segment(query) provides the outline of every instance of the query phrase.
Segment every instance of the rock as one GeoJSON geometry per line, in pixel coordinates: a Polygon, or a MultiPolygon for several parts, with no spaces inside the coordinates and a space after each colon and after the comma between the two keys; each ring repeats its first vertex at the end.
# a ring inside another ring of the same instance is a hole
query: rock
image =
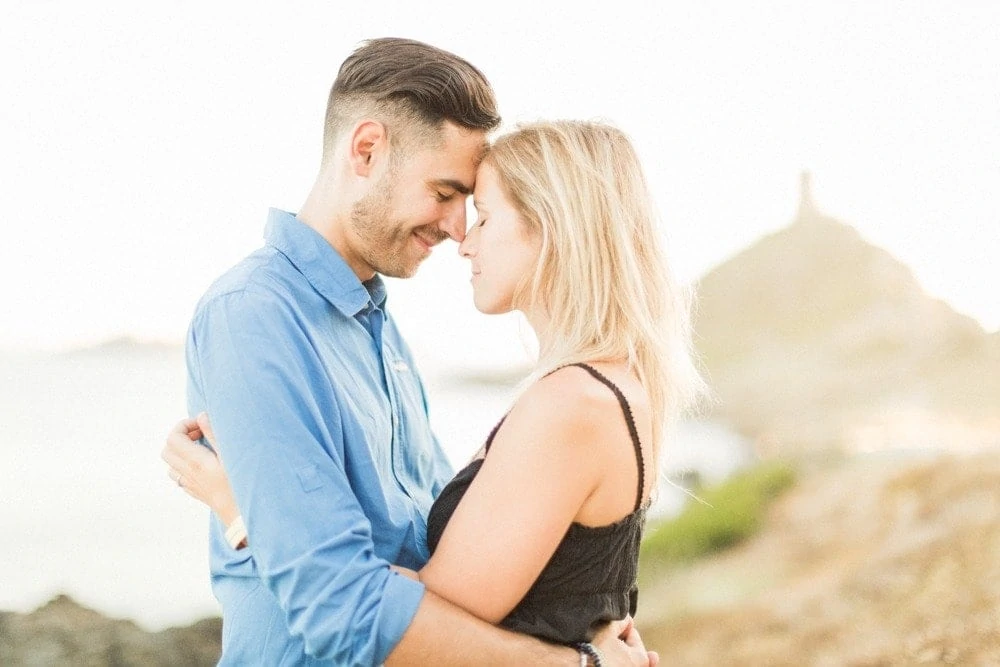
{"type": "Polygon", "coordinates": [[[201,620],[189,626],[172,628],[154,633],[144,631],[131,621],[107,618],[98,612],[82,606],[67,596],[61,595],[29,614],[0,612],[0,665],[83,666],[196,666],[217,664],[221,651],[221,619],[215,618],[201,620]]]}

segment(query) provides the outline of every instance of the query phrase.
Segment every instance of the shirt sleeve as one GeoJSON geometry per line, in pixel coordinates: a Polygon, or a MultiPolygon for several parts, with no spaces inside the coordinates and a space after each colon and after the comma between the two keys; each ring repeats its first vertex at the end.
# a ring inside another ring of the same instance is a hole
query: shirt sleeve
{"type": "Polygon", "coordinates": [[[344,444],[334,392],[308,333],[297,323],[296,310],[286,297],[263,290],[246,290],[214,298],[199,309],[194,318],[189,341],[221,455],[246,524],[253,556],[262,580],[276,597],[291,634],[302,637],[308,654],[338,664],[380,664],[396,645],[412,619],[425,589],[420,583],[390,571],[388,563],[375,555],[370,523],[350,485],[345,471],[344,444]]]}

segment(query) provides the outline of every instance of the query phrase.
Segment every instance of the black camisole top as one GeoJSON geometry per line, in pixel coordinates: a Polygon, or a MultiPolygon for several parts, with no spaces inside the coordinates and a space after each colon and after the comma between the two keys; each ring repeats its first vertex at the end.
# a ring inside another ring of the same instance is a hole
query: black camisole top
{"type": "MultiPolygon", "coordinates": [[[[581,367],[613,392],[620,403],[633,445],[639,472],[634,512],[611,524],[595,527],[573,523],[535,582],[520,602],[499,625],[509,629],[553,642],[566,644],[589,641],[604,623],[635,613],[637,600],[637,576],[639,548],[647,507],[641,503],[644,484],[644,464],[641,446],[631,409],[622,392],[600,372],[585,363],[571,364],[581,367]]],[[[430,553],[434,552],[450,518],[481,467],[484,459],[478,458],[464,468],[447,484],[433,504],[428,516],[427,537],[430,553]]],[[[486,453],[503,422],[502,418],[491,432],[486,443],[486,453]]]]}

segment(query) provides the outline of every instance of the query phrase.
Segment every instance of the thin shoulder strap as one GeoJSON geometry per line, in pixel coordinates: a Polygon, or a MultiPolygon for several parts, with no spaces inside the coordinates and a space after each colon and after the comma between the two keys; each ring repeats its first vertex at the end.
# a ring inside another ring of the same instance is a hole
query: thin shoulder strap
{"type": "Polygon", "coordinates": [[[623,411],[636,456],[638,469],[638,479],[636,503],[633,511],[637,511],[641,506],[645,481],[644,477],[645,473],[644,460],[640,440],[629,403],[619,388],[609,379],[590,365],[581,362],[568,365],[577,366],[587,371],[596,379],[608,387],[615,395],[623,411]]]}
{"type": "Polygon", "coordinates": [[[506,419],[509,413],[508,413],[503,416],[493,428],[489,434],[485,443],[485,453],[488,453],[494,439],[497,433],[502,425],[506,419]]]}

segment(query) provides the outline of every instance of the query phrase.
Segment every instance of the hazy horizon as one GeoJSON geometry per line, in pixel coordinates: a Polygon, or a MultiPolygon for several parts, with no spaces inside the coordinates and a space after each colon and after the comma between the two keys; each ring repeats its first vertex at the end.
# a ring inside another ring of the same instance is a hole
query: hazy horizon
{"type": "MultiPolygon", "coordinates": [[[[46,346],[24,346],[0,347],[0,353],[66,353],[89,350],[107,344],[130,342],[142,345],[182,346],[185,341],[184,332],[171,336],[150,336],[134,331],[112,331],[98,337],[68,341],[46,346]]],[[[507,355],[502,359],[487,359],[486,367],[497,367],[512,360],[510,352],[520,361],[528,361],[528,352],[522,340],[528,330],[520,315],[487,316],[475,312],[472,308],[470,290],[467,302],[455,304],[456,308],[472,318],[481,320],[488,328],[490,321],[495,325],[489,337],[489,345],[502,344],[507,355]]],[[[421,277],[426,273],[441,273],[440,256],[448,253],[446,247],[434,250],[439,259],[429,259],[414,278],[406,280],[387,278],[390,299],[390,310],[405,329],[419,326],[419,321],[426,313],[425,304],[417,308],[398,307],[397,302],[406,300],[405,296],[420,298],[421,277]],[[417,293],[410,295],[399,295],[399,291],[405,292],[409,289],[417,293]],[[401,318],[397,315],[396,310],[402,310],[403,314],[401,318]]],[[[990,329],[985,322],[969,312],[963,312],[946,300],[942,298],[956,313],[973,318],[986,333],[1000,333],[1000,326],[990,329]]],[[[464,287],[462,279],[455,276],[435,275],[439,282],[454,281],[453,287],[457,290],[464,287]]],[[[740,248],[717,264],[707,268],[706,274],[742,253],[747,248],[740,248]]],[[[440,303],[449,301],[448,295],[438,295],[444,297],[436,300],[440,303]]],[[[921,283],[924,293],[933,298],[941,298],[931,295],[921,283]]],[[[772,230],[760,236],[765,236],[778,230],[772,230]]],[[[704,273],[694,280],[700,280],[704,273]]]]}

